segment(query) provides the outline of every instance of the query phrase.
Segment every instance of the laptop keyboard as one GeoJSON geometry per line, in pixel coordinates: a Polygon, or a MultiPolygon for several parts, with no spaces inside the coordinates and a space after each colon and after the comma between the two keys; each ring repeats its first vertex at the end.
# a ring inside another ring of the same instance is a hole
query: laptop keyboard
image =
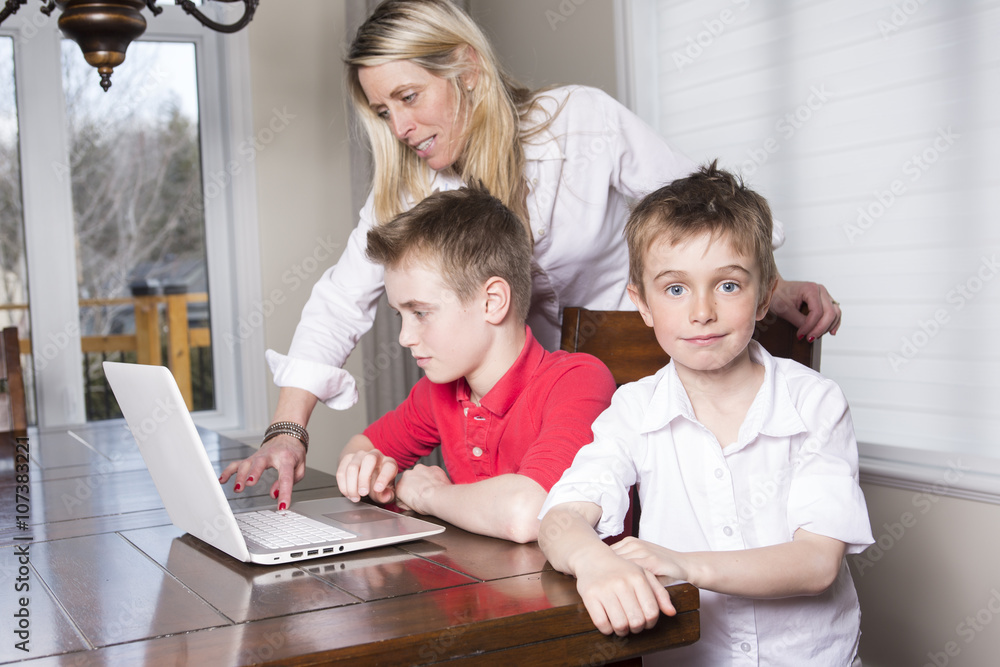
{"type": "Polygon", "coordinates": [[[355,535],[297,513],[288,511],[261,510],[236,514],[237,523],[246,538],[269,549],[304,547],[316,544],[338,541],[355,537],[355,535]]]}

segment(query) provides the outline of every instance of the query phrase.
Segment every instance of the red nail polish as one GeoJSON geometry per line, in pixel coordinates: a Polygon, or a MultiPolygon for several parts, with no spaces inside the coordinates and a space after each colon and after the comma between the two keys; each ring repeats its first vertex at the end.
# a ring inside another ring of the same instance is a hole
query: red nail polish
{"type": "Polygon", "coordinates": [[[808,342],[813,343],[815,339],[815,337],[811,336],[808,338],[808,342]]]}
{"type": "Polygon", "coordinates": [[[287,506],[286,503],[283,502],[279,504],[279,511],[284,510],[285,510],[287,506]]]}
{"type": "Polygon", "coordinates": [[[278,491],[274,491],[273,493],[273,497],[276,499],[277,499],[279,494],[278,491]]]}
{"type": "Polygon", "coordinates": [[[804,337],[804,335],[798,335],[797,338],[800,342],[804,337]]]}
{"type": "Polygon", "coordinates": [[[234,491],[238,492],[241,490],[241,486],[240,484],[236,484],[234,487],[234,491]]]}
{"type": "Polygon", "coordinates": [[[252,483],[254,480],[253,476],[249,476],[247,479],[247,483],[252,483]]]}

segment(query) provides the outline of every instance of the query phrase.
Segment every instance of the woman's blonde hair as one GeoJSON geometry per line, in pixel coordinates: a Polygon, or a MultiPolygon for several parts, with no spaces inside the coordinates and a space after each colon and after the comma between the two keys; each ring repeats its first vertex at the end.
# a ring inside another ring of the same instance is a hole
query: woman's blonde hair
{"type": "Polygon", "coordinates": [[[417,202],[430,194],[431,169],[414,152],[396,139],[387,123],[371,109],[359,79],[359,69],[400,60],[407,60],[450,82],[466,116],[466,143],[452,169],[466,183],[479,182],[516,214],[527,228],[526,185],[523,174],[525,160],[521,142],[520,120],[533,109],[531,94],[503,71],[487,38],[472,19],[448,0],[386,0],[380,4],[358,30],[346,58],[348,86],[353,103],[372,147],[374,166],[373,181],[375,218],[380,224],[392,219],[407,207],[406,196],[417,202]],[[469,91],[463,83],[463,77],[473,77],[476,83],[469,91]]]}

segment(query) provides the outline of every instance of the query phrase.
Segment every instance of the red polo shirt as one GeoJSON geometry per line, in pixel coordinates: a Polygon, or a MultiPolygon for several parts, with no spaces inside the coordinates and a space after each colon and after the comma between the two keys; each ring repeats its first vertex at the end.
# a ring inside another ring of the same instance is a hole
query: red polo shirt
{"type": "Polygon", "coordinates": [[[469,483],[508,473],[517,473],[533,479],[548,491],[570,464],[579,448],[592,441],[591,424],[610,404],[615,385],[609,370],[596,358],[586,354],[544,350],[528,329],[525,345],[515,363],[477,405],[470,401],[470,389],[464,379],[444,384],[434,384],[425,377],[420,379],[402,404],[369,426],[364,433],[382,453],[394,458],[403,470],[440,445],[448,474],[453,483],[469,483]]]}

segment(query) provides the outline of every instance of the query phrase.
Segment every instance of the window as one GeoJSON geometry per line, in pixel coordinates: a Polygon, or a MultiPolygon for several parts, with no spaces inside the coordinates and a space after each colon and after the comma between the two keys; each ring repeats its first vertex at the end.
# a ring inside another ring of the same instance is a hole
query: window
{"type": "Polygon", "coordinates": [[[994,194],[1000,175],[995,156],[1000,148],[1000,44],[993,38],[1000,26],[1000,3],[837,2],[751,3],[741,0],[681,2],[643,0],[623,4],[621,20],[632,40],[624,61],[634,63],[627,88],[632,106],[681,150],[701,162],[717,157],[724,166],[737,170],[770,201],[776,217],[786,223],[787,243],[776,255],[783,276],[822,282],[844,306],[844,325],[838,336],[823,338],[822,372],[839,382],[850,401],[861,448],[863,472],[868,479],[913,486],[942,483],[944,469],[958,468],[956,494],[997,499],[1000,484],[1000,354],[993,343],[1000,333],[1000,204],[994,194]]]}
{"type": "Polygon", "coordinates": [[[0,27],[0,167],[5,173],[0,212],[3,228],[24,229],[20,252],[12,252],[18,237],[5,234],[2,252],[4,279],[0,317],[21,313],[35,376],[36,422],[43,426],[116,416],[114,403],[93,380],[104,358],[170,364],[201,425],[234,433],[259,426],[245,417],[266,412],[263,382],[243,382],[243,376],[263,377],[263,331],[246,325],[252,302],[260,302],[253,168],[234,148],[251,132],[245,35],[214,34],[173,6],[149,20],[145,36],[131,45],[125,62],[115,70],[108,94],[99,88],[97,71],[85,64],[77,44],[61,38],[55,20],[25,6],[0,27]],[[124,356],[108,352],[125,347],[124,356]]]}

